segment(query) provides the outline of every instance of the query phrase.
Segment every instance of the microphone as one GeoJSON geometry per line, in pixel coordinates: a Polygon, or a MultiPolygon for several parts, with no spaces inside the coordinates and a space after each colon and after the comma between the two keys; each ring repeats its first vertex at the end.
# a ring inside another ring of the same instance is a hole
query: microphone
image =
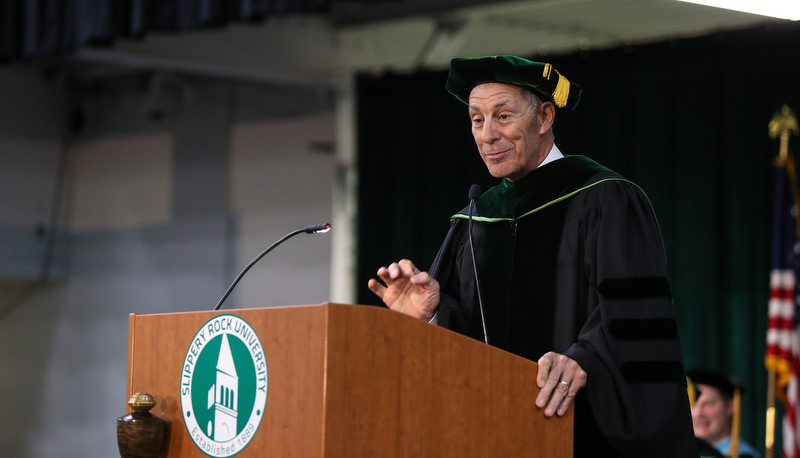
{"type": "Polygon", "coordinates": [[[229,287],[214,308],[215,311],[220,309],[221,306],[224,301],[229,295],[233,289],[243,276],[255,263],[272,250],[286,240],[300,233],[314,234],[327,232],[331,229],[331,225],[328,222],[323,224],[319,224],[307,226],[303,228],[294,230],[271,245],[252,260],[239,274],[229,287]]]}
{"type": "Polygon", "coordinates": [[[481,189],[479,185],[474,184],[470,187],[468,196],[469,200],[468,227],[468,234],[470,250],[473,267],[476,288],[480,313],[484,336],[484,342],[489,345],[489,340],[488,335],[480,285],[475,255],[472,232],[473,216],[473,212],[476,200],[480,197],[481,189]]]}

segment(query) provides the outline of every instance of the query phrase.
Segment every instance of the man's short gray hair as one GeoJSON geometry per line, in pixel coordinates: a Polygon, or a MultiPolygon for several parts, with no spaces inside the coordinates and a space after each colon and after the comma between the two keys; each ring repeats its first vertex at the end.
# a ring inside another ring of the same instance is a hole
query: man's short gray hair
{"type": "MultiPolygon", "coordinates": [[[[537,108],[543,103],[542,99],[531,90],[525,89],[523,92],[524,96],[528,103],[531,114],[535,116],[537,108]]],[[[555,138],[552,126],[549,131],[552,138],[555,138]]]]}
{"type": "Polygon", "coordinates": [[[528,102],[531,112],[534,113],[538,107],[542,103],[542,99],[539,97],[532,91],[526,88],[523,92],[525,95],[525,97],[528,102]]]}

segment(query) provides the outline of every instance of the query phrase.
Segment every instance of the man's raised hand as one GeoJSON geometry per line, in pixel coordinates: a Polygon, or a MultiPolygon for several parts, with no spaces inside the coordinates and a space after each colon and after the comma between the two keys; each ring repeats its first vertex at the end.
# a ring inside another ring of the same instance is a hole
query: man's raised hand
{"type": "Polygon", "coordinates": [[[377,275],[380,281],[373,278],[369,280],[368,287],[374,293],[391,309],[411,316],[429,321],[433,318],[439,303],[440,286],[438,282],[426,272],[420,271],[410,260],[404,259],[385,267],[378,268],[377,275]]]}

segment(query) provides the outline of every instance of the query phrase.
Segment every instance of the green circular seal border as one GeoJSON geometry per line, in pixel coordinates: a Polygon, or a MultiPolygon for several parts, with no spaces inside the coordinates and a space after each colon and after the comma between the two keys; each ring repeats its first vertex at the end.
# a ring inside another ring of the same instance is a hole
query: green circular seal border
{"type": "Polygon", "coordinates": [[[210,319],[202,325],[190,342],[181,370],[180,379],[180,396],[182,416],[188,433],[197,447],[207,455],[217,458],[226,458],[236,455],[244,449],[254,437],[260,425],[266,404],[268,383],[268,372],[265,352],[259,337],[251,325],[241,317],[231,314],[221,314],[210,319]],[[217,441],[208,436],[205,427],[198,422],[198,418],[209,416],[207,405],[197,405],[199,399],[208,399],[211,386],[207,383],[200,388],[201,392],[196,392],[198,382],[194,378],[199,365],[201,371],[212,362],[215,373],[223,337],[228,341],[229,349],[233,352],[237,375],[241,368],[248,376],[243,380],[239,380],[238,386],[252,387],[254,392],[237,396],[237,403],[242,399],[252,399],[252,407],[249,412],[237,412],[247,416],[246,422],[238,422],[235,437],[224,441],[217,441]],[[242,355],[246,353],[249,357],[249,363],[242,367],[242,355]],[[205,352],[206,348],[216,352],[212,354],[205,352]]]}

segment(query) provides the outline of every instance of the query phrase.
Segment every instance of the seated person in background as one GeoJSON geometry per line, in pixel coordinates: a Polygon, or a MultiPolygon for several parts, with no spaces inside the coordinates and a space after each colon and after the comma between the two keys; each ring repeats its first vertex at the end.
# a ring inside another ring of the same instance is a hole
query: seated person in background
{"type": "Polygon", "coordinates": [[[743,390],[737,379],[724,373],[710,370],[697,369],[686,371],[689,379],[691,409],[694,432],[696,437],[712,445],[725,456],[729,457],[752,458],[761,458],[760,454],[749,444],[739,438],[739,400],[743,390]],[[693,397],[692,392],[693,387],[695,392],[693,397]]]}

